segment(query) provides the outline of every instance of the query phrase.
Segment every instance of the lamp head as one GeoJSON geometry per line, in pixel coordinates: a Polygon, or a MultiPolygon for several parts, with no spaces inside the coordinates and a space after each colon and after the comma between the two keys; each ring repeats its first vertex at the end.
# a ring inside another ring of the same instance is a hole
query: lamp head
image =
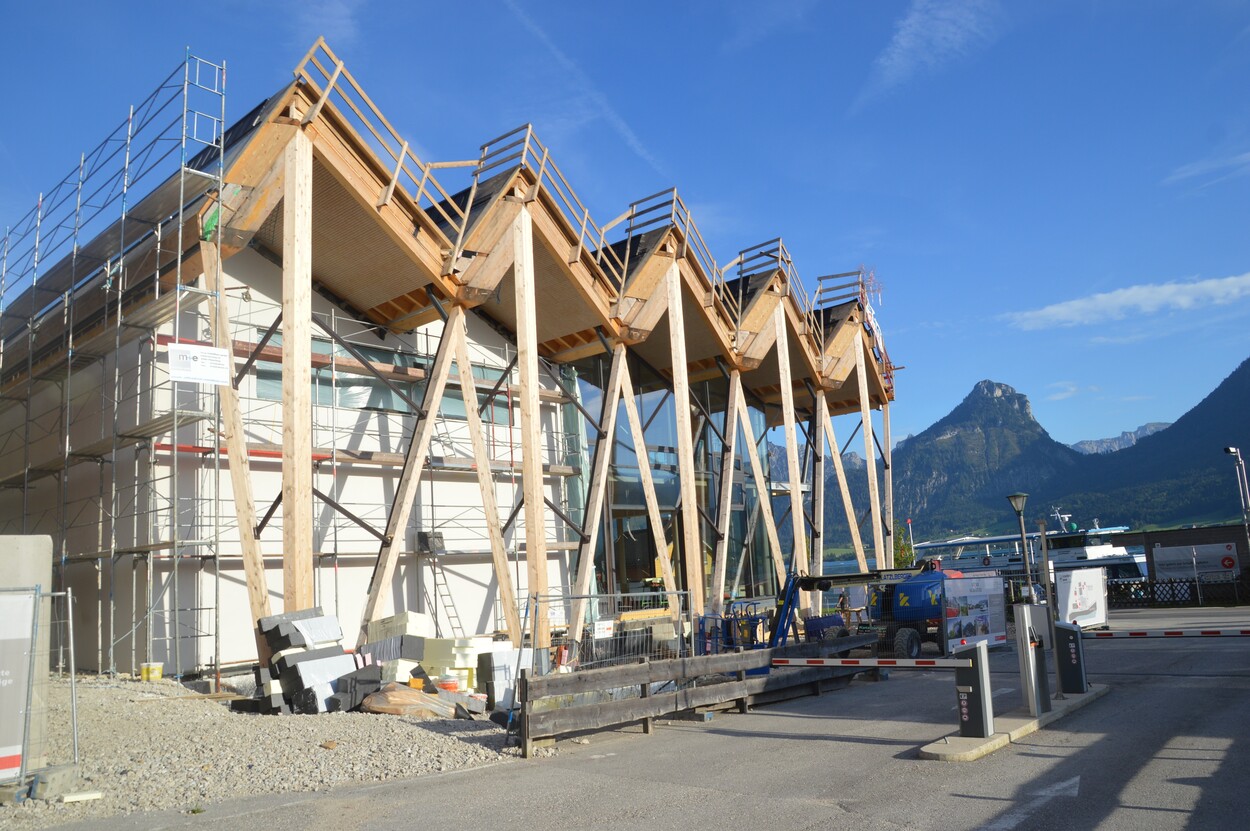
{"type": "Polygon", "coordinates": [[[1231,455],[1239,455],[1239,449],[1236,447],[1225,447],[1224,450],[1225,453],[1231,455]]]}
{"type": "Polygon", "coordinates": [[[1006,496],[1011,504],[1014,511],[1018,514],[1022,514],[1024,510],[1028,494],[1019,492],[1006,496]]]}

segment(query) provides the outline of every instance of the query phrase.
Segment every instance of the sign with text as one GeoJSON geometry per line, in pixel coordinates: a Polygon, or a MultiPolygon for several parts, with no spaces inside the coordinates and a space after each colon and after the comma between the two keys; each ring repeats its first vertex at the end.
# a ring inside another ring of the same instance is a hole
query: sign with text
{"type": "Polygon", "coordinates": [[[28,703],[35,614],[37,598],[34,590],[22,592],[0,592],[0,714],[4,714],[0,719],[0,781],[17,778],[22,773],[22,759],[26,744],[27,707],[28,703]]]}
{"type": "Polygon", "coordinates": [[[1195,579],[1195,573],[1205,576],[1215,574],[1230,575],[1234,577],[1239,574],[1239,559],[1235,544],[1230,542],[1188,546],[1165,547],[1157,545],[1153,548],[1154,575],[1156,580],[1173,579],[1195,579]]]}
{"type": "Polygon", "coordinates": [[[1056,602],[1059,620],[1083,628],[1097,627],[1106,625],[1108,618],[1106,571],[1100,568],[1055,571],[1056,602]]]}
{"type": "Polygon", "coordinates": [[[223,385],[232,383],[230,354],[226,349],[192,344],[170,344],[168,348],[170,380],[177,382],[183,382],[204,385],[223,385]]]}
{"type": "Polygon", "coordinates": [[[992,646],[1006,642],[1006,615],[1002,579],[998,576],[975,578],[946,578],[945,583],[945,611],[943,624],[949,649],[953,649],[982,642],[992,646]]]}

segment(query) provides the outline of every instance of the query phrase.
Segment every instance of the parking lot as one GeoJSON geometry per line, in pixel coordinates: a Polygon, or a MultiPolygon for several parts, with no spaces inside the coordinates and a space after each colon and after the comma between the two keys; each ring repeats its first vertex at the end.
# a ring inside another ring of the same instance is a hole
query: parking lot
{"type": "MultiPolygon", "coordinates": [[[[955,696],[950,673],[896,670],[885,683],[856,682],[832,693],[760,708],[746,715],[721,713],[708,722],[667,721],[648,737],[631,728],[561,742],[554,756],[472,771],[313,794],[274,797],[210,806],[202,815],[143,815],[92,824],[96,828],[198,828],[240,823],[282,831],[320,827],[345,829],[444,824],[461,829],[519,826],[591,829],[860,828],[869,829],[1126,829],[1235,828],[1244,825],[1243,772],[1250,761],[1250,728],[1244,713],[1250,690],[1250,640],[1246,638],[1086,641],[1090,681],[1112,687],[1108,696],[981,760],[965,763],[921,761],[916,749],[955,731],[955,696]]],[[[1231,628],[1250,625],[1248,609],[1187,609],[1115,612],[1112,629],[1231,628]]],[[[999,649],[991,660],[995,710],[1003,713],[1020,705],[1015,653],[999,649]]]]}

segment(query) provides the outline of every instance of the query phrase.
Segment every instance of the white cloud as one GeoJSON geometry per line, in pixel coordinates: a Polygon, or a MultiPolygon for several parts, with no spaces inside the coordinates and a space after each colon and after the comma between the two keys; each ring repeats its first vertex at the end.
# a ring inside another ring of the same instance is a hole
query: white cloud
{"type": "Polygon", "coordinates": [[[1047,387],[1056,391],[1046,396],[1047,400],[1058,401],[1073,397],[1078,393],[1079,388],[1074,382],[1068,381],[1050,383],[1047,387]]]}
{"type": "Polygon", "coordinates": [[[777,32],[795,27],[816,7],[816,0],[782,0],[778,2],[760,2],[753,0],[747,3],[737,4],[730,7],[733,20],[733,30],[729,38],[721,46],[722,52],[739,52],[764,41],[777,32]]]}
{"type": "Polygon", "coordinates": [[[1022,330],[1034,330],[1098,324],[1111,320],[1121,320],[1130,315],[1147,315],[1173,311],[1192,311],[1203,307],[1228,305],[1250,295],[1250,273],[1237,276],[1196,281],[1138,285],[1054,304],[1035,310],[1007,313],[1002,317],[1022,330]]]}
{"type": "Polygon", "coordinates": [[[307,46],[312,44],[318,36],[324,36],[332,49],[338,51],[357,42],[360,32],[357,14],[364,9],[365,0],[301,0],[290,5],[295,9],[294,22],[297,41],[307,46]]]}
{"type": "Polygon", "coordinates": [[[1232,155],[1205,159],[1180,166],[1165,178],[1164,183],[1169,185],[1202,178],[1201,186],[1206,187],[1233,178],[1250,174],[1250,152],[1243,152],[1232,155]]]}
{"type": "Polygon", "coordinates": [[[632,151],[658,173],[666,175],[658,161],[649,151],[629,125],[611,105],[606,97],[577,63],[561,50],[538,24],[524,12],[515,0],[503,0],[505,5],[529,32],[533,35],[556,62],[569,76],[582,94],[589,99],[602,117],[632,151]]]}
{"type": "Polygon", "coordinates": [[[963,58],[994,41],[1000,30],[1001,7],[998,0],[913,0],[907,13],[896,25],[893,39],[875,61],[868,81],[854,105],[854,110],[871,99],[904,84],[920,73],[935,71],[949,62],[963,58]]]}

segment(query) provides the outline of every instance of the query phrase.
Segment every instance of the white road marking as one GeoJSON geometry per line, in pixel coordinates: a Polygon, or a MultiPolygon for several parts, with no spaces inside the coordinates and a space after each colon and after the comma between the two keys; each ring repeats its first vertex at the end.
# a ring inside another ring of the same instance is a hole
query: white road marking
{"type": "Polygon", "coordinates": [[[983,826],[977,831],[1010,831],[1024,822],[1057,796],[1078,797],[1080,777],[1079,775],[1070,779],[1059,782],[1034,793],[1032,799],[1001,816],[989,824],[983,826]]]}

